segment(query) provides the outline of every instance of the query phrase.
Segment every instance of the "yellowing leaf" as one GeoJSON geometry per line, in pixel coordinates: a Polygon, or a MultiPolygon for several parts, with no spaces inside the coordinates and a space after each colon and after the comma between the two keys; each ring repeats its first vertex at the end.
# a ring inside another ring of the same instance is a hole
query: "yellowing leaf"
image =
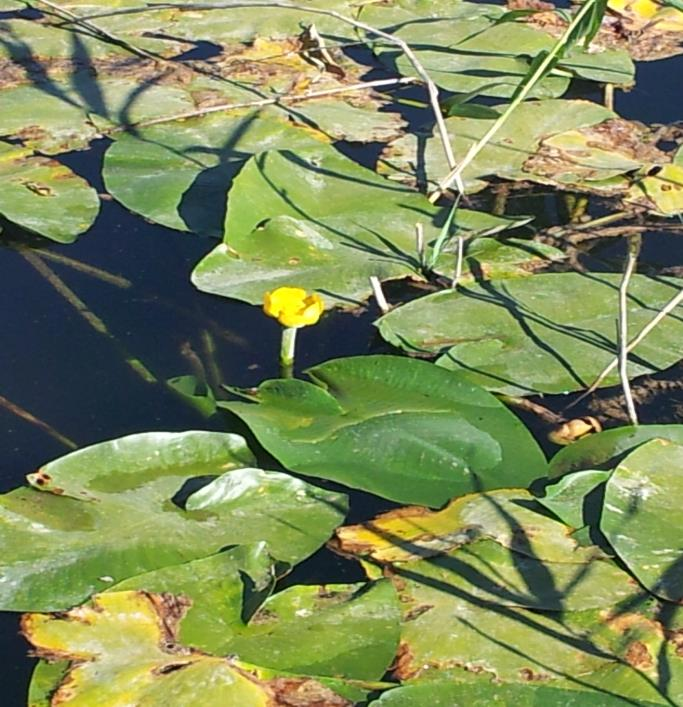
{"type": "Polygon", "coordinates": [[[211,656],[180,645],[176,639],[179,624],[189,604],[189,600],[168,594],[153,594],[137,590],[97,595],[87,604],[64,613],[24,615],[22,625],[24,633],[37,649],[40,656],[49,659],[67,659],[73,662],[52,697],[52,703],[74,707],[118,707],[124,705],[182,705],[188,707],[211,705],[238,705],[242,707],[260,707],[297,704],[302,707],[324,704],[333,707],[345,707],[351,703],[314,680],[294,677],[263,679],[257,669],[229,658],[211,656]]]}
{"type": "Polygon", "coordinates": [[[683,166],[676,164],[666,164],[659,167],[657,173],[646,177],[634,184],[629,190],[626,201],[638,203],[649,202],[654,204],[656,211],[665,216],[670,216],[683,212],[683,166]]]}
{"type": "Polygon", "coordinates": [[[455,499],[439,512],[417,506],[402,508],[388,512],[365,524],[339,528],[336,532],[336,546],[341,552],[370,557],[379,562],[388,563],[408,561],[447,553],[453,549],[479,539],[490,538],[504,546],[535,558],[555,562],[585,562],[596,555],[596,548],[579,547],[576,541],[570,537],[572,529],[532,509],[533,498],[529,492],[521,489],[502,489],[485,493],[466,495],[455,499]]]}

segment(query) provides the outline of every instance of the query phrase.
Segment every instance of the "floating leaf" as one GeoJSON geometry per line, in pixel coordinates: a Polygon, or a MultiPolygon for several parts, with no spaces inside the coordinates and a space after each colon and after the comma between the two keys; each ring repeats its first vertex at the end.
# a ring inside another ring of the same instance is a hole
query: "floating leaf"
{"type": "Polygon", "coordinates": [[[46,660],[39,660],[36,664],[32,674],[28,692],[28,707],[52,707],[51,699],[54,692],[62,682],[68,673],[69,667],[69,661],[65,660],[54,660],[49,662],[46,660]]]}
{"type": "Polygon", "coordinates": [[[216,412],[216,402],[214,394],[210,387],[196,376],[192,375],[185,375],[171,378],[166,381],[167,385],[175,392],[186,402],[191,405],[203,416],[208,418],[216,412]]]}
{"type": "MultiPolygon", "coordinates": [[[[470,381],[504,394],[563,393],[586,388],[616,356],[615,321],[619,276],[608,274],[551,273],[513,280],[496,280],[479,284],[469,284],[456,291],[445,291],[426,296],[395,309],[377,322],[380,332],[387,341],[408,350],[440,355],[438,365],[461,372],[470,381]]],[[[683,323],[679,317],[672,316],[665,319],[630,355],[629,377],[655,372],[673,364],[681,358],[679,342],[683,336],[683,323]]],[[[628,338],[633,338],[671,298],[681,285],[677,280],[653,279],[636,274],[629,283],[628,338]]],[[[603,387],[619,382],[615,371],[603,380],[603,387]]]]}
{"type": "MultiPolygon", "coordinates": [[[[533,176],[523,170],[524,162],[538,150],[541,140],[555,134],[596,124],[614,117],[613,113],[602,106],[584,100],[545,100],[525,102],[519,106],[492,139],[479,153],[470,166],[465,169],[462,176],[466,190],[473,193],[486,187],[485,177],[493,175],[508,179],[528,179],[533,176]]],[[[436,182],[448,173],[449,168],[438,136],[413,133],[394,141],[384,152],[381,169],[408,182],[436,182]],[[416,174],[414,165],[423,165],[423,171],[416,174]]],[[[455,156],[463,156],[488,130],[492,124],[491,120],[455,117],[445,120],[455,156]]]]}
{"type": "Polygon", "coordinates": [[[382,677],[393,660],[398,646],[400,610],[395,590],[390,580],[380,580],[371,584],[310,586],[292,586],[268,599],[254,615],[241,634],[230,642],[229,650],[248,662],[257,662],[270,668],[296,673],[367,680],[375,680],[382,677]]]}
{"type": "Polygon", "coordinates": [[[647,441],[659,438],[666,439],[677,444],[683,444],[683,425],[667,424],[669,425],[651,425],[625,426],[604,431],[584,438],[560,450],[550,461],[548,473],[552,479],[574,471],[597,468],[612,469],[620,457],[647,441]]]}
{"type": "Polygon", "coordinates": [[[606,484],[604,505],[600,527],[623,562],[651,592],[669,601],[678,602],[683,598],[683,545],[678,527],[673,521],[683,503],[683,486],[680,470],[683,465],[683,446],[664,440],[655,439],[646,443],[630,454],[616,467],[606,484]]]}
{"type": "Polygon", "coordinates": [[[242,545],[224,552],[180,565],[173,565],[132,577],[113,586],[109,591],[115,592],[137,590],[158,594],[167,593],[186,597],[191,603],[180,627],[179,640],[187,646],[211,653],[223,655],[230,652],[230,642],[243,629],[245,617],[250,616],[273,590],[278,574],[272,558],[268,553],[265,543],[259,542],[252,545],[242,545]]]}
{"type": "Polygon", "coordinates": [[[447,581],[437,577],[427,579],[422,572],[413,572],[409,563],[397,576],[403,611],[402,650],[396,672],[399,679],[427,678],[439,670],[450,669],[460,672],[464,668],[472,672],[485,672],[502,681],[546,682],[562,675],[586,674],[607,666],[611,661],[609,656],[591,649],[590,641],[579,635],[556,615],[488,603],[453,585],[449,578],[456,577],[455,569],[445,570],[447,581]]]}
{"type": "MultiPolygon", "coordinates": [[[[555,38],[531,26],[520,23],[498,21],[506,10],[493,4],[432,2],[427,4],[396,0],[379,4],[373,3],[363,7],[361,18],[371,25],[382,28],[407,42],[434,81],[449,91],[468,93],[478,91],[480,95],[510,97],[529,71],[532,59],[552,48],[555,38]]],[[[585,79],[628,85],[633,81],[634,67],[626,51],[602,51],[598,57],[580,46],[564,56],[560,63],[565,75],[551,75],[539,83],[532,93],[532,97],[554,97],[562,95],[570,85],[566,71],[585,79]]],[[[375,42],[374,51],[385,64],[404,74],[412,74],[414,69],[408,59],[393,44],[380,40],[375,42]]]]}
{"type": "Polygon", "coordinates": [[[423,507],[408,507],[387,512],[361,525],[337,528],[335,545],[341,552],[364,557],[383,563],[402,562],[446,553],[458,547],[483,539],[491,539],[505,547],[539,560],[571,563],[584,562],[596,556],[596,548],[582,548],[570,537],[571,529],[541,513],[534,497],[523,489],[502,489],[488,492],[462,496],[453,500],[443,510],[433,511],[423,507]]]}
{"type": "Polygon", "coordinates": [[[128,208],[170,228],[217,236],[222,236],[225,198],[234,177],[253,153],[264,149],[288,146],[293,149],[319,143],[322,137],[310,131],[301,131],[270,111],[251,111],[207,116],[188,120],[179,125],[175,123],[157,125],[118,137],[105,156],[103,175],[108,191],[128,208]],[[155,199],[148,198],[150,188],[155,193],[155,199]],[[207,203],[214,204],[213,208],[207,209],[207,203]]]}
{"type": "MultiPolygon", "coordinates": [[[[173,594],[189,599],[189,604],[178,634],[178,640],[189,648],[217,654],[226,654],[225,645],[234,633],[243,626],[243,614],[251,613],[272,590],[276,577],[272,559],[266,551],[264,542],[252,545],[240,546],[221,553],[180,565],[171,566],[136,576],[115,585],[108,591],[117,592],[135,589],[158,594],[173,594]]],[[[68,661],[47,662],[43,660],[38,663],[32,677],[29,694],[29,707],[49,707],[51,695],[63,680],[69,668],[68,661]]]]}
{"type": "MultiPolygon", "coordinates": [[[[371,293],[369,277],[373,275],[386,279],[410,276],[421,277],[415,242],[415,223],[423,223],[427,244],[436,239],[443,214],[422,195],[395,184],[346,158],[327,144],[304,151],[263,152],[249,161],[234,181],[228,206],[225,241],[197,265],[191,279],[200,290],[256,303],[262,302],[264,292],[294,283],[308,290],[317,290],[324,295],[327,306],[357,304],[371,293]]],[[[516,225],[519,221],[463,209],[458,211],[457,226],[470,233],[495,232],[516,225]]],[[[453,270],[450,254],[437,264],[437,269],[453,270]]],[[[525,253],[519,260],[532,260],[535,254],[525,253]]]]}
{"type": "Polygon", "coordinates": [[[559,133],[542,140],[539,149],[524,165],[524,170],[531,174],[532,178],[543,177],[565,184],[581,184],[587,188],[593,187],[599,191],[601,185],[600,180],[610,180],[603,186],[607,190],[626,189],[630,181],[625,174],[638,169],[645,164],[666,159],[666,154],[657,148],[650,132],[642,125],[619,118],[615,118],[600,123],[559,133]],[[615,183],[613,178],[623,176],[623,183],[615,183]]]}
{"type": "MultiPolygon", "coordinates": [[[[493,704],[502,706],[529,707],[604,707],[622,707],[625,703],[623,697],[614,695],[602,690],[594,691],[578,690],[570,686],[562,687],[531,682],[526,684],[494,684],[489,677],[483,677],[475,682],[464,682],[431,680],[407,684],[386,692],[377,700],[369,704],[376,707],[488,707],[493,704]]],[[[660,703],[642,701],[637,704],[647,707],[660,703]]]]}
{"type": "Polygon", "coordinates": [[[75,705],[119,705],[123,699],[132,704],[151,704],[172,703],[188,705],[203,704],[239,704],[245,707],[296,703],[302,707],[324,704],[333,707],[350,707],[352,703],[310,678],[287,677],[262,680],[257,670],[237,661],[192,651],[177,642],[178,625],[187,609],[187,602],[171,595],[129,591],[97,595],[90,604],[57,615],[27,614],[22,621],[23,632],[44,658],[68,658],[73,661],[68,673],[52,696],[53,703],[64,702],[75,705]]]}
{"type": "MultiPolygon", "coordinates": [[[[672,8],[662,8],[660,4],[647,0],[608,0],[608,10],[604,15],[598,32],[591,42],[589,53],[598,61],[604,52],[619,49],[626,52],[636,61],[648,61],[671,57],[681,52],[680,30],[682,25],[680,18],[683,13],[678,13],[672,8]],[[646,13],[640,17],[635,16],[640,13],[630,11],[637,6],[639,10],[647,8],[646,13]],[[657,8],[656,16],[651,8],[657,8]],[[649,16],[652,20],[645,20],[649,16]]],[[[566,16],[554,10],[544,11],[534,7],[533,11],[523,18],[525,22],[555,37],[561,36],[567,28],[566,16]]]]}
{"type": "Polygon", "coordinates": [[[5,550],[0,566],[0,602],[5,610],[54,610],[71,606],[117,581],[144,572],[209,556],[230,544],[265,540],[274,557],[291,563],[304,558],[320,546],[345,514],[345,496],[320,490],[283,474],[244,467],[254,461],[243,439],[236,435],[210,432],[156,433],[134,435],[88,447],[57,459],[27,478],[34,488],[21,488],[0,497],[1,541],[5,550]],[[193,478],[220,475],[211,482],[189,496],[184,509],[172,500],[193,478]]]}
{"type": "Polygon", "coordinates": [[[174,87],[149,85],[142,90],[139,83],[124,79],[115,79],[96,81],[84,70],[83,75],[89,87],[80,89],[84,96],[67,85],[55,87],[50,84],[24,85],[3,89],[4,100],[0,112],[0,135],[21,139],[26,146],[51,155],[87,147],[92,140],[100,136],[100,132],[91,120],[90,114],[99,114],[104,121],[102,125],[131,123],[160,116],[184,112],[194,109],[194,104],[186,90],[174,87]],[[93,99],[97,101],[97,105],[92,104],[93,99]]]}
{"type": "Polygon", "coordinates": [[[651,210],[664,216],[672,216],[683,213],[683,167],[679,164],[666,164],[655,166],[643,177],[631,186],[625,200],[639,205],[643,205],[651,210]]]}
{"type": "Polygon", "coordinates": [[[192,602],[180,627],[179,640],[185,645],[215,654],[238,654],[242,660],[289,672],[366,680],[380,679],[385,673],[395,654],[399,638],[399,606],[393,585],[387,580],[367,584],[290,587],[267,599],[277,577],[272,561],[262,542],[251,546],[241,546],[214,556],[136,576],[113,587],[111,591],[136,589],[157,593],[170,593],[187,597],[192,602]]]}
{"type": "Polygon", "coordinates": [[[524,168],[531,179],[558,184],[600,194],[621,196],[626,203],[634,203],[665,216],[670,216],[683,211],[683,168],[676,164],[670,164],[671,156],[657,148],[655,135],[643,125],[621,119],[612,119],[595,125],[560,133],[542,141],[538,151],[526,161],[524,168]]]}
{"type": "MultiPolygon", "coordinates": [[[[300,34],[302,23],[315,22],[318,31],[326,37],[355,37],[353,28],[336,18],[310,13],[299,7],[288,8],[270,7],[265,13],[263,6],[235,5],[219,6],[212,8],[160,6],[143,8],[134,0],[117,0],[117,7],[129,8],[129,13],[118,13],[104,12],[96,18],[98,25],[136,42],[145,39],[148,34],[159,33],[162,29],[168,34],[167,43],[185,39],[188,48],[192,48],[200,40],[214,43],[235,42],[250,44],[258,37],[282,38],[300,34]]],[[[354,7],[348,0],[310,0],[306,6],[313,9],[335,10],[343,14],[353,15],[354,7]]],[[[79,0],[67,0],[63,6],[76,7],[79,0]]]]}
{"type": "Polygon", "coordinates": [[[644,61],[666,58],[680,54],[683,50],[683,8],[677,0],[658,2],[651,0],[609,0],[608,6],[611,11],[618,14],[618,19],[604,24],[603,31],[599,37],[603,44],[609,44],[613,46],[624,46],[637,60],[644,61]]]}
{"type": "Polygon", "coordinates": [[[75,174],[67,167],[53,160],[37,155],[28,149],[0,142],[0,213],[7,219],[28,230],[62,243],[69,243],[92,225],[99,210],[99,199],[96,191],[83,179],[75,174]]]}
{"type": "Polygon", "coordinates": [[[293,565],[319,548],[347,513],[347,498],[344,494],[320,489],[290,475],[277,472],[245,468],[221,476],[192,494],[184,504],[187,511],[231,516],[235,523],[233,544],[266,540],[273,557],[293,565]]]}
{"type": "Polygon", "coordinates": [[[491,540],[482,540],[451,551],[447,554],[420,561],[394,564],[390,571],[396,573],[398,583],[403,578],[459,596],[466,596],[472,601],[512,607],[525,607],[536,610],[555,611],[580,611],[610,606],[634,597],[636,591],[628,574],[609,561],[597,558],[582,562],[573,554],[566,554],[560,562],[547,562],[535,557],[528,551],[523,554],[512,551],[491,540]]]}
{"type": "Polygon", "coordinates": [[[566,475],[553,485],[546,487],[544,497],[537,499],[540,503],[551,511],[565,523],[574,528],[581,528],[587,525],[597,525],[602,508],[604,485],[610,475],[610,471],[586,470],[566,475]]]}
{"type": "MultiPolygon", "coordinates": [[[[576,704],[581,704],[582,691],[596,691],[640,704],[644,701],[675,703],[683,696],[683,661],[676,655],[674,641],[664,641],[661,625],[636,611],[639,603],[635,595],[627,600],[625,608],[555,613],[494,604],[481,600],[481,577],[473,583],[473,591],[468,591],[459,575],[460,566],[453,562],[451,567],[413,572],[414,566],[424,570],[429,562],[424,560],[399,567],[395,578],[403,607],[402,643],[395,675],[402,680],[424,680],[426,684],[447,678],[450,682],[471,681],[470,673],[482,673],[491,679],[491,685],[518,683],[529,689],[538,686],[577,690],[576,704]],[[661,655],[661,664],[656,663],[656,655],[661,655]]],[[[575,565],[577,582],[581,581],[581,565],[575,565]]],[[[544,593],[551,585],[545,580],[540,586],[544,593]]],[[[524,580],[520,586],[528,592],[529,586],[524,580]]],[[[524,577],[530,582],[535,578],[531,574],[524,577]]],[[[550,573],[556,568],[546,565],[550,573]]],[[[598,585],[597,592],[606,590],[598,585]]]]}
{"type": "Polygon", "coordinates": [[[222,402],[218,405],[236,414],[249,426],[261,444],[285,466],[299,473],[330,479],[398,501],[439,505],[456,495],[475,490],[526,485],[544,472],[545,462],[539,448],[515,417],[497,399],[452,373],[425,362],[390,356],[368,356],[328,361],[309,370],[313,383],[296,380],[270,380],[248,395],[254,402],[222,402]]]}

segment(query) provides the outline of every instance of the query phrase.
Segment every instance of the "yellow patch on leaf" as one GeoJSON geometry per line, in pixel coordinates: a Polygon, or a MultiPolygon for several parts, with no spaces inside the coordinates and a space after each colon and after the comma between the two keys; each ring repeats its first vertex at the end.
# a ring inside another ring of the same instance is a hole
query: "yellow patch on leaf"
{"type": "Polygon", "coordinates": [[[181,705],[188,707],[211,705],[239,705],[243,707],[274,707],[295,704],[305,707],[328,704],[332,707],[349,707],[350,703],[314,680],[289,676],[266,679],[258,668],[231,659],[208,655],[177,643],[178,626],[189,606],[189,600],[168,594],[154,594],[141,591],[127,591],[95,595],[90,602],[67,612],[51,614],[25,614],[21,622],[25,637],[36,647],[38,656],[50,660],[69,660],[72,664],[52,695],[52,703],[72,707],[119,707],[123,705],[181,705]]]}

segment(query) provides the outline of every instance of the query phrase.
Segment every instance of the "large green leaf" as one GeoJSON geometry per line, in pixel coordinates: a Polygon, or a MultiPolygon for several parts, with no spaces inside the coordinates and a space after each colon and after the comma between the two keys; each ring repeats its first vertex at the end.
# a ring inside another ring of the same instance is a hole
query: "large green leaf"
{"type": "MultiPolygon", "coordinates": [[[[639,602],[629,598],[624,609],[617,608],[557,613],[498,605],[487,602],[465,587],[455,566],[450,573],[437,574],[432,568],[427,575],[422,570],[425,560],[398,567],[396,580],[403,611],[402,646],[396,672],[398,678],[407,679],[460,681],[470,672],[487,674],[497,683],[513,683],[602,692],[641,704],[643,700],[676,705],[683,696],[683,662],[675,651],[675,642],[664,639],[661,625],[636,611],[639,602]]],[[[580,566],[577,566],[577,582],[581,581],[580,566]]],[[[543,582],[543,592],[549,586],[543,582]]],[[[597,587],[598,593],[606,588],[597,587]]]]}
{"type": "Polygon", "coordinates": [[[456,494],[512,486],[525,486],[544,472],[545,462],[539,448],[517,419],[491,395],[451,373],[425,362],[392,356],[367,356],[330,361],[308,370],[314,384],[298,380],[270,380],[249,395],[254,402],[218,403],[243,419],[266,449],[289,469],[311,476],[327,478],[395,500],[438,506],[456,494]]]}
{"type": "MultiPolygon", "coordinates": [[[[458,682],[452,680],[444,681],[425,681],[408,684],[386,692],[377,700],[370,704],[376,707],[489,707],[494,704],[500,707],[623,707],[625,702],[623,697],[612,694],[607,690],[593,691],[577,690],[570,687],[559,687],[531,682],[527,684],[496,684],[485,676],[476,681],[458,682]]],[[[648,707],[659,703],[641,701],[637,704],[648,707]]]]}
{"type": "MultiPolygon", "coordinates": [[[[196,42],[205,41],[219,44],[223,42],[239,42],[250,43],[257,37],[286,37],[298,34],[301,30],[301,24],[314,22],[320,31],[329,37],[352,36],[353,28],[337,19],[311,14],[296,6],[291,9],[268,7],[266,12],[261,4],[250,8],[248,4],[221,7],[219,2],[214,9],[193,7],[177,9],[171,6],[152,7],[142,6],[135,0],[116,0],[116,6],[129,11],[121,13],[109,12],[109,4],[98,3],[91,0],[66,0],[60,5],[83,14],[84,8],[95,6],[100,8],[93,21],[99,26],[128,39],[136,44],[155,40],[157,33],[165,32],[161,39],[172,46],[180,39],[188,40],[184,46],[191,48],[196,42]]],[[[306,3],[307,7],[338,11],[344,14],[352,15],[356,7],[348,0],[311,0],[306,3]]]]}
{"type": "MultiPolygon", "coordinates": [[[[616,356],[615,322],[619,276],[607,274],[552,273],[514,280],[500,280],[464,286],[457,291],[444,291],[410,302],[382,317],[378,323],[381,334],[389,342],[405,349],[440,355],[437,364],[461,372],[467,379],[488,389],[508,394],[563,393],[586,388],[616,356]]],[[[671,365],[681,358],[679,342],[683,336],[683,320],[675,315],[665,319],[629,356],[629,377],[655,372],[671,365]]],[[[628,339],[633,338],[671,298],[682,284],[676,280],[653,279],[635,274],[629,288],[628,319],[628,339]]],[[[603,379],[604,387],[619,382],[615,372],[603,379]]]]}
{"type": "MultiPolygon", "coordinates": [[[[614,117],[614,113],[597,104],[582,100],[544,100],[526,102],[518,107],[504,125],[464,171],[462,177],[467,192],[478,191],[486,186],[485,178],[492,175],[510,179],[530,179],[534,176],[524,170],[525,163],[538,149],[542,139],[554,134],[595,124],[614,117]]],[[[416,132],[394,141],[385,151],[382,166],[384,170],[409,183],[427,181],[436,182],[448,173],[449,168],[438,136],[416,132]],[[415,173],[416,164],[421,166],[421,173],[415,173]]],[[[463,158],[468,151],[491,127],[492,120],[463,117],[449,117],[446,124],[456,158],[463,158]]]]}
{"type": "Polygon", "coordinates": [[[604,505],[600,527],[621,559],[645,587],[657,595],[670,601],[679,602],[683,597],[683,543],[676,519],[683,504],[683,446],[664,440],[656,439],[646,443],[630,454],[619,464],[607,481],[604,505]]]}
{"type": "Polygon", "coordinates": [[[602,506],[602,489],[611,472],[596,470],[583,470],[562,477],[557,483],[546,488],[544,496],[537,500],[550,510],[565,523],[574,528],[581,528],[587,525],[596,525],[599,518],[602,506]]]}
{"type": "Polygon", "coordinates": [[[586,437],[561,449],[550,461],[548,473],[551,479],[574,471],[596,468],[611,469],[616,458],[629,452],[644,442],[658,438],[666,439],[678,444],[683,444],[683,425],[669,424],[665,425],[650,425],[626,426],[608,430],[586,437]]]}
{"type": "Polygon", "coordinates": [[[21,488],[0,497],[0,542],[5,549],[0,564],[0,600],[3,610],[54,610],[71,606],[117,581],[147,571],[211,555],[227,545],[265,540],[274,557],[291,563],[307,556],[320,546],[345,514],[345,496],[320,490],[287,475],[247,468],[254,460],[243,439],[236,435],[210,432],[156,433],[140,434],[94,445],[53,461],[28,478],[33,488],[21,488]],[[183,508],[172,500],[197,478],[209,475],[219,477],[190,496],[183,508]]]}
{"type": "Polygon", "coordinates": [[[382,677],[394,657],[399,639],[399,609],[394,587],[388,580],[359,585],[293,586],[267,599],[277,577],[276,570],[262,542],[251,546],[242,546],[210,557],[136,576],[112,587],[111,592],[135,589],[158,593],[169,593],[186,597],[192,602],[180,627],[179,640],[185,645],[218,655],[235,654],[242,660],[289,672],[366,680],[375,680],[382,677]]]}
{"type": "Polygon", "coordinates": [[[53,160],[37,155],[28,149],[0,142],[0,213],[7,219],[28,230],[62,243],[69,243],[91,226],[99,210],[99,201],[97,193],[85,180],[75,174],[67,167],[53,160]]]}
{"type": "Polygon", "coordinates": [[[390,580],[380,580],[369,584],[310,586],[294,586],[274,595],[263,604],[240,634],[229,643],[229,650],[247,662],[254,662],[275,669],[296,673],[366,680],[375,680],[382,677],[393,660],[398,646],[400,630],[400,610],[395,590],[390,580]]]}
{"type": "Polygon", "coordinates": [[[90,604],[57,614],[27,614],[21,623],[25,634],[43,658],[72,660],[68,672],[53,694],[51,704],[67,703],[76,707],[88,707],[95,704],[105,707],[114,707],[122,704],[149,705],[171,704],[192,707],[209,704],[254,707],[292,703],[305,707],[323,704],[333,707],[349,707],[352,703],[311,678],[267,676],[258,668],[230,658],[217,657],[189,649],[177,641],[178,626],[187,608],[187,600],[167,594],[128,591],[96,595],[90,604]]]}
{"type": "Polygon", "coordinates": [[[194,118],[181,124],[173,123],[158,125],[120,136],[107,151],[102,173],[109,192],[128,208],[170,228],[222,237],[225,197],[234,177],[253,153],[268,148],[276,149],[287,146],[293,149],[309,146],[320,141],[320,136],[296,128],[272,112],[252,110],[194,118]],[[154,200],[149,198],[150,189],[155,194],[154,200]]]}
{"type": "MultiPolygon", "coordinates": [[[[192,281],[201,290],[254,303],[262,303],[264,293],[277,287],[292,284],[323,293],[327,305],[358,303],[370,294],[369,276],[386,279],[410,276],[422,278],[415,242],[415,224],[423,224],[427,246],[435,240],[445,215],[422,195],[386,180],[342,155],[329,145],[320,145],[309,150],[264,152],[251,159],[236,178],[230,195],[225,226],[225,241],[199,263],[192,274],[192,281]]],[[[468,233],[493,233],[518,224],[518,221],[462,209],[456,219],[459,228],[468,233]]],[[[451,274],[454,256],[447,254],[436,266],[451,274]]],[[[524,252],[521,248],[517,250],[518,262],[532,262],[540,254],[524,252]]],[[[492,260],[508,258],[511,253],[493,254],[492,260]]]]}

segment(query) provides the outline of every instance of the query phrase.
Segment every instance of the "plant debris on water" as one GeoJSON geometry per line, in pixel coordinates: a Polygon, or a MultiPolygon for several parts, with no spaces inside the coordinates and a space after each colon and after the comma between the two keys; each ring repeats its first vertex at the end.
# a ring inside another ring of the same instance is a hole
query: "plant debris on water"
{"type": "Polygon", "coordinates": [[[509,0],[507,5],[463,0],[173,2],[6,0],[0,9],[0,209],[9,249],[16,251],[126,366],[126,372],[188,407],[198,429],[162,432],[151,418],[148,427],[83,446],[2,395],[1,407],[69,450],[26,476],[26,484],[0,496],[0,610],[21,614],[21,630],[37,660],[28,689],[28,705],[308,706],[559,705],[683,705],[683,405],[676,406],[683,346],[683,281],[679,265],[651,268],[641,256],[653,231],[683,232],[683,130],[680,123],[648,125],[617,113],[618,96],[636,86],[636,65],[683,54],[683,5],[677,0],[584,0],[575,4],[509,0]],[[51,268],[53,261],[127,291],[134,283],[45,246],[87,240],[105,201],[116,202],[149,223],[209,241],[186,279],[195,286],[184,311],[197,318],[210,294],[282,323],[281,374],[244,387],[238,371],[222,374],[216,350],[252,346],[261,329],[234,333],[204,318],[201,347],[180,346],[187,369],[170,378],[113,333],[104,317],[51,268]],[[295,365],[295,332],[303,327],[300,352],[323,327],[343,352],[342,313],[373,313],[377,304],[375,351],[318,362],[303,372],[295,365]],[[673,401],[668,419],[642,425],[643,403],[663,391],[673,401]]]}

